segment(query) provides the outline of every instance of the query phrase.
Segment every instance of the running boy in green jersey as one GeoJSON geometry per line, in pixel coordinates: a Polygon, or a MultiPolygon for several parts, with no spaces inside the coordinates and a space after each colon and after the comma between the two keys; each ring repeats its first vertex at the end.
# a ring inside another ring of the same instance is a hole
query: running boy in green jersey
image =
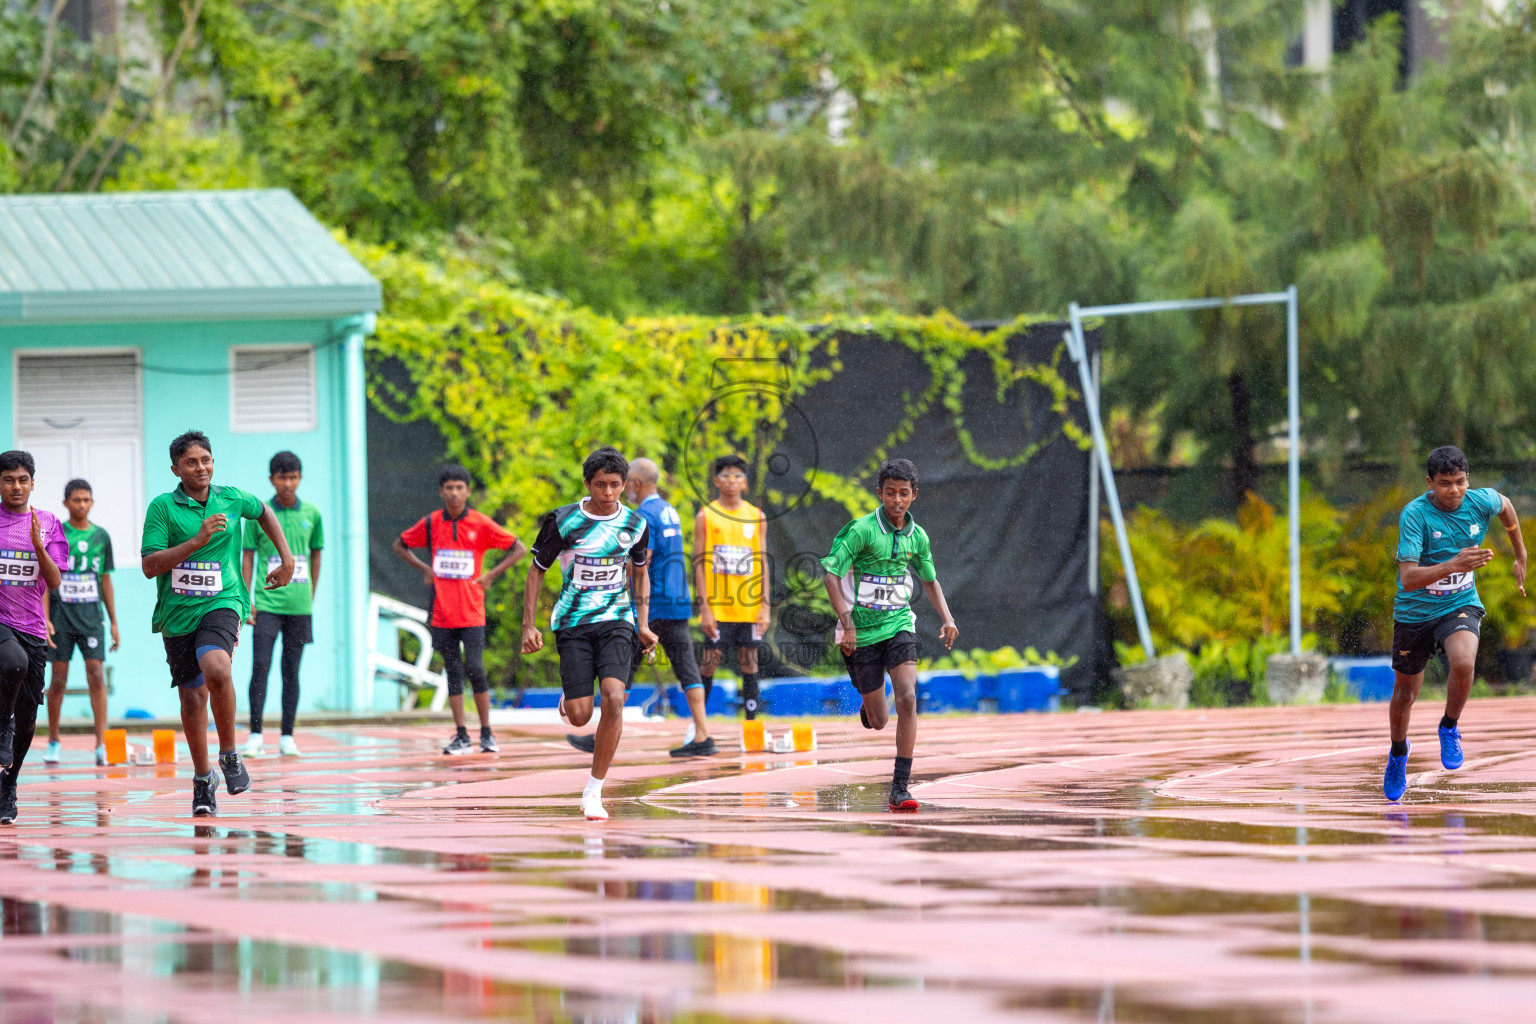
{"type": "Polygon", "coordinates": [[[289,584],[296,565],[276,516],[261,500],[239,488],[212,484],[214,461],[210,439],[200,431],[187,431],[170,442],[171,470],[180,482],[174,491],[157,496],[147,508],[141,546],[142,572],[158,584],[152,620],[153,631],[162,633],[173,687],[178,691],[185,739],[193,761],[193,815],[215,815],[217,776],[210,766],[206,740],[210,705],[217,730],[220,764],[230,795],[246,791],[251,781],[235,743],[236,696],[231,674],[232,655],[251,600],[240,576],[241,519],[256,519],[279,555],[279,565],[266,574],[265,586],[271,590],[289,584]]]}
{"type": "Polygon", "coordinates": [[[1445,709],[1438,728],[1442,767],[1450,771],[1462,766],[1464,758],[1458,721],[1473,684],[1483,606],[1476,591],[1475,572],[1491,563],[1493,552],[1482,545],[1490,519],[1500,520],[1515,556],[1510,568],[1523,597],[1528,561],[1518,518],[1510,499],[1493,488],[1469,489],[1469,464],[1462,450],[1450,445],[1432,450],[1427,461],[1427,491],[1406,505],[1399,518],[1398,576],[1393,615],[1393,664],[1395,683],[1389,711],[1390,748],[1383,780],[1384,796],[1395,802],[1406,792],[1410,717],[1428,660],[1443,649],[1449,666],[1445,709]]]}
{"type": "Polygon", "coordinates": [[[822,560],[826,589],[838,619],[836,637],[853,683],[862,698],[860,718],[865,728],[884,729],[889,716],[884,687],[885,673],[891,676],[897,715],[896,754],[889,804],[891,811],[915,811],[919,806],[908,790],[916,737],[916,660],[915,616],[910,607],[913,569],[921,582],[925,595],[941,616],[940,639],[949,650],[959,634],[936,577],[928,536],[908,512],[917,495],[918,472],[908,459],[894,459],[882,464],[876,484],[882,507],[845,525],[834,538],[830,554],[822,560]]]}
{"type": "Polygon", "coordinates": [[[104,738],[107,716],[104,658],[108,648],[103,609],[110,624],[110,650],[117,651],[120,641],[111,575],[114,569],[112,542],[106,530],[90,522],[89,514],[94,504],[92,488],[86,480],[74,478],[65,485],[64,503],[70,515],[63,528],[70,554],[59,589],[48,594],[50,656],[52,676],[48,692],[49,741],[42,758],[45,763],[58,763],[61,751],[59,725],[62,703],[67,687],[70,662],[77,647],[84,661],[96,741],[96,765],[106,765],[104,738]]]}
{"type": "MultiPolygon", "coordinates": [[[[301,502],[296,493],[302,478],[302,461],[292,451],[281,451],[269,460],[269,478],[275,494],[269,506],[280,524],[294,558],[295,569],[289,585],[275,589],[258,589],[254,596],[254,609],[247,619],[255,628],[252,673],[249,685],[250,734],[243,754],[250,758],[263,753],[263,722],[267,685],[274,648],[280,633],[282,638],[281,671],[282,679],[280,753],[291,757],[301,754],[292,735],[300,696],[300,668],[304,647],[312,641],[312,607],[319,580],[324,540],[321,512],[314,504],[301,502]]],[[[257,567],[264,575],[282,564],[276,549],[254,521],[247,521],[244,528],[242,577],[248,592],[257,567]]]]}
{"type": "Polygon", "coordinates": [[[532,654],[543,648],[543,637],[536,620],[538,600],[546,572],[558,562],[562,569],[562,585],[550,620],[559,654],[563,715],[578,728],[589,721],[594,711],[594,680],[600,688],[603,712],[595,736],[591,773],[582,796],[582,810],[587,820],[604,821],[608,816],[601,802],[602,785],[622,735],[622,710],[631,676],[642,656],[651,654],[658,639],[648,626],[650,582],[646,569],[648,541],[646,519],[620,502],[630,467],[618,450],[606,446],[591,453],[582,465],[589,496],[556,509],[542,517],[525,588],[522,653],[532,654]]]}

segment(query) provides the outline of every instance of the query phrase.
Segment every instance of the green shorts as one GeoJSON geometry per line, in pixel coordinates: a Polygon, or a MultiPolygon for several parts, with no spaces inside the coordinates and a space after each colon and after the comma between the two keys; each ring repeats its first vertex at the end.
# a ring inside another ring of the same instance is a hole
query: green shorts
{"type": "Polygon", "coordinates": [[[52,638],[55,646],[49,650],[49,660],[53,662],[67,662],[71,660],[77,646],[83,659],[89,661],[103,661],[107,650],[107,633],[105,624],[95,631],[83,633],[57,628],[52,638]]]}

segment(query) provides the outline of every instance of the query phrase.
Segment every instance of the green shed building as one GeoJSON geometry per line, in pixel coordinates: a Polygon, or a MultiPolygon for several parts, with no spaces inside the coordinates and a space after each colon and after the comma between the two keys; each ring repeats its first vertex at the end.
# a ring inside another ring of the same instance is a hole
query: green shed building
{"type": "MultiPolygon", "coordinates": [[[[354,709],[367,700],[365,621],[369,588],[363,345],[382,301],[380,285],[289,192],[282,190],[0,196],[0,434],[0,447],[29,449],[38,464],[34,503],[64,516],[62,485],[75,476],[91,482],[96,503],[93,519],[111,533],[117,569],[114,579],[122,647],[108,657],[113,717],[135,708],[168,718],[178,713],[159,636],[149,626],[155,586],[140,573],[140,535],[147,501],[177,484],[169,468],[168,441],[186,428],[205,430],[215,446],[215,482],[240,486],[268,500],[267,461],[274,452],[291,448],[305,463],[300,499],[317,504],[326,520],[326,555],[315,608],[315,641],[304,661],[304,708],[354,709]]],[[[250,662],[249,642],[236,651],[235,676],[243,713],[250,662]]],[[[71,696],[63,714],[89,715],[83,696],[71,696]]],[[[269,687],[268,715],[275,715],[279,684],[269,687]]],[[[84,688],[83,668],[71,672],[71,686],[84,688]]]]}

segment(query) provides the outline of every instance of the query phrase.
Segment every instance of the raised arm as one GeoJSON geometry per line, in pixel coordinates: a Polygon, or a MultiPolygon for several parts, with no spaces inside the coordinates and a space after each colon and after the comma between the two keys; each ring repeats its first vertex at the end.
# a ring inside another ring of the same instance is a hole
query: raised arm
{"type": "Polygon", "coordinates": [[[276,549],[281,560],[279,566],[267,574],[264,589],[276,589],[287,585],[291,580],[295,567],[295,561],[279,522],[271,508],[263,502],[261,514],[256,521],[276,549]]]}
{"type": "Polygon", "coordinates": [[[522,630],[522,654],[534,654],[543,647],[542,633],[537,626],[537,607],[546,572],[540,568],[536,560],[531,560],[525,585],[522,630]]]}
{"type": "Polygon", "coordinates": [[[829,572],[824,575],[824,585],[830,601],[842,630],[842,635],[839,645],[845,654],[851,655],[857,647],[856,629],[851,617],[850,609],[843,595],[841,577],[829,572]]]}
{"type": "Polygon", "coordinates": [[[486,588],[509,569],[527,553],[527,549],[521,540],[515,540],[501,561],[493,568],[483,571],[476,581],[482,588],[486,588]]]}
{"type": "Polygon", "coordinates": [[[1527,571],[1527,556],[1517,512],[1508,496],[1501,494],[1501,508],[1498,517],[1505,530],[1514,554],[1512,569],[1522,596],[1526,594],[1524,585],[1527,571]]]}
{"type": "Polygon", "coordinates": [[[221,532],[227,524],[227,516],[222,513],[217,513],[204,519],[197,533],[190,539],[174,546],[142,554],[141,568],[146,578],[155,578],[167,572],[210,541],[215,533],[221,532]]]}
{"type": "Polygon", "coordinates": [[[41,523],[34,509],[31,514],[31,540],[38,559],[42,578],[47,591],[57,590],[62,580],[62,572],[47,551],[47,545],[43,535],[41,523]]]}

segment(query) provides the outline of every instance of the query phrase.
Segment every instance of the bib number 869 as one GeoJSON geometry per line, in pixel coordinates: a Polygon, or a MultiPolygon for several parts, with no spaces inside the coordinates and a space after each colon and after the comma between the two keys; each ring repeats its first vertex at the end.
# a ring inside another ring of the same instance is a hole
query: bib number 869
{"type": "Polygon", "coordinates": [[[36,575],[37,569],[36,565],[20,564],[13,562],[0,563],[0,574],[17,577],[31,578],[36,575]]]}

